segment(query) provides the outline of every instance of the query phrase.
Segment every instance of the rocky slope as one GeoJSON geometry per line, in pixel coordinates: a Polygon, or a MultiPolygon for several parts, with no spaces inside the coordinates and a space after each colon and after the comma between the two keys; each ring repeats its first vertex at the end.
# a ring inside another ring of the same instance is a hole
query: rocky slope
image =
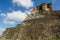
{"type": "Polygon", "coordinates": [[[51,12],[47,11],[49,12],[45,11],[41,10],[43,11],[39,11],[39,13],[35,14],[31,14],[26,18],[22,24],[15,25],[17,26],[12,28],[7,28],[4,32],[2,36],[1,35],[0,40],[49,40],[51,38],[60,38],[60,11],[55,11],[51,12]]]}

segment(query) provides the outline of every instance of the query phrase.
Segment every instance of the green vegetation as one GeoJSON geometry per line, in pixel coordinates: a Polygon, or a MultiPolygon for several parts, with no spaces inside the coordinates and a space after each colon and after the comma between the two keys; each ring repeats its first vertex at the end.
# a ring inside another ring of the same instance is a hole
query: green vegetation
{"type": "Polygon", "coordinates": [[[50,38],[52,39],[48,39],[51,40],[60,40],[60,38],[50,38]]]}

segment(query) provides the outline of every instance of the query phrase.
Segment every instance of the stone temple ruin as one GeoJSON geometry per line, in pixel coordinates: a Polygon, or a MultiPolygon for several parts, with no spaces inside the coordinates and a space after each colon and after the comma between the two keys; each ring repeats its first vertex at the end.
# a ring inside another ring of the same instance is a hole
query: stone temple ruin
{"type": "Polygon", "coordinates": [[[41,11],[45,11],[52,12],[53,11],[52,4],[53,3],[47,3],[49,4],[43,3],[42,4],[33,9],[32,14],[35,14],[41,11]]]}
{"type": "Polygon", "coordinates": [[[33,11],[31,12],[31,14],[26,18],[26,20],[24,20],[24,22],[21,24],[16,25],[16,27],[7,28],[3,33],[2,36],[0,37],[0,40],[53,40],[53,39],[55,40],[55,39],[57,40],[60,40],[60,11],[57,10],[56,12],[55,10],[53,11],[52,4],[51,3],[48,3],[48,4],[44,3],[40,5],[33,9],[33,11]],[[57,38],[57,39],[56,39],[57,38]],[[59,38],[59,39],[58,39],[59,38]]]}
{"type": "Polygon", "coordinates": [[[26,19],[26,20],[31,19],[43,17],[45,17],[45,14],[49,15],[52,11],[53,13],[52,3],[47,3],[49,4],[43,3],[39,5],[33,9],[31,13],[26,19]]]}

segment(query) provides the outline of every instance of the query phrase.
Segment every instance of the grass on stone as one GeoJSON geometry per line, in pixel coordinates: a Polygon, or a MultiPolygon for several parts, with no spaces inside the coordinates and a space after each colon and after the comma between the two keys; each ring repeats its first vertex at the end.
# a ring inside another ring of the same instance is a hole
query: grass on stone
{"type": "Polygon", "coordinates": [[[60,38],[51,38],[48,40],[60,40],[60,38]]]}

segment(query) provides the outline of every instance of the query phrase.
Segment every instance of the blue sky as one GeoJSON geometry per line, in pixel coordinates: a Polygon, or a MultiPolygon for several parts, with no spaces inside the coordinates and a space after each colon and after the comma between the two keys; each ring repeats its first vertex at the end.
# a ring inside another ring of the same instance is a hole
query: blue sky
{"type": "Polygon", "coordinates": [[[53,5],[53,9],[56,10],[60,10],[60,0],[0,0],[0,33],[1,35],[3,31],[7,28],[13,27],[17,25],[18,24],[19,24],[26,18],[28,14],[31,14],[29,13],[33,10],[32,9],[38,5],[39,5],[44,2],[46,3],[50,3],[50,1],[53,5]]]}

